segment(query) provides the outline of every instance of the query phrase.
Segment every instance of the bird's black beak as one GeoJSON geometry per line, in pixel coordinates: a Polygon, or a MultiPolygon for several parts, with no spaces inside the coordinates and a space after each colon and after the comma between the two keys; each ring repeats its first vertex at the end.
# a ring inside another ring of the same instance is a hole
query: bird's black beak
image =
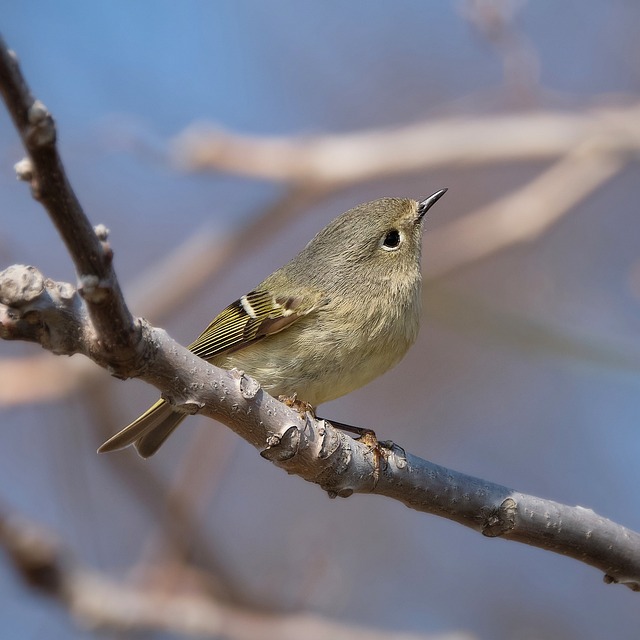
{"type": "Polygon", "coordinates": [[[448,189],[444,188],[436,192],[424,200],[420,201],[417,209],[418,217],[418,221],[421,221],[429,209],[446,193],[448,189]]]}

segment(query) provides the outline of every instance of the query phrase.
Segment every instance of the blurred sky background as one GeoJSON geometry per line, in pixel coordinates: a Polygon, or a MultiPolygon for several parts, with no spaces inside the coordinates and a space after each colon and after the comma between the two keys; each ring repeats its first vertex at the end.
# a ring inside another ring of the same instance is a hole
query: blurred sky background
{"type": "MultiPolygon", "coordinates": [[[[28,83],[56,118],[61,153],[72,183],[91,221],[109,227],[116,269],[127,294],[176,247],[199,234],[212,234],[220,244],[284,195],[284,184],[224,173],[179,171],[167,157],[171,139],[197,120],[246,135],[312,136],[399,126],[433,118],[553,109],[575,114],[602,105],[634,105],[640,94],[640,5],[636,0],[538,1],[516,3],[508,32],[533,60],[520,92],[505,82],[505,51],[464,16],[465,2],[381,1],[89,2],[3,1],[0,30],[20,58],[28,83]]],[[[158,392],[139,381],[118,382],[102,372],[93,383],[47,402],[3,403],[0,421],[0,508],[31,518],[57,535],[79,561],[116,579],[159,580],[171,575],[169,558],[183,559],[244,604],[282,611],[309,611],[346,624],[427,634],[461,630],[484,639],[638,639],[640,596],[621,586],[606,586],[598,571],[576,561],[524,545],[489,539],[460,526],[375,496],[332,501],[317,487],[285,474],[226,429],[203,418],[191,418],[155,457],[145,462],[130,451],[97,457],[96,447],[154,400],[158,392]],[[176,504],[194,515],[195,526],[174,527],[176,504]]],[[[632,529],[640,530],[640,214],[640,174],[633,160],[535,241],[508,248],[439,280],[425,291],[425,314],[419,341],[398,368],[361,390],[322,407],[322,415],[375,428],[377,433],[434,462],[558,502],[587,507],[632,529]]],[[[299,251],[317,230],[346,208],[383,195],[423,197],[446,185],[450,191],[428,215],[423,270],[429,276],[429,234],[531,181],[552,163],[533,160],[482,166],[440,168],[368,181],[315,198],[296,218],[221,271],[173,311],[148,317],[186,345],[221,309],[299,251]]],[[[71,261],[44,211],[16,179],[12,165],[25,154],[5,110],[0,109],[0,253],[2,268],[16,262],[35,265],[49,278],[76,282],[71,261]]],[[[0,636],[4,638],[88,638],[62,607],[28,590],[0,554],[0,636]]],[[[45,357],[66,377],[69,363],[26,343],[1,343],[3,358],[45,357]]],[[[149,631],[148,638],[174,637],[149,631]]],[[[133,313],[145,314],[130,298],[133,313]]]]}

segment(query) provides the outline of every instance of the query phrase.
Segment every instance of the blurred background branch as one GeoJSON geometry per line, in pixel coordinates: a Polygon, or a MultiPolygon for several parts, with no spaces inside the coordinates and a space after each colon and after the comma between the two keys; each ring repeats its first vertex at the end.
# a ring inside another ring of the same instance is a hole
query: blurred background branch
{"type": "Polygon", "coordinates": [[[205,124],[192,125],[173,140],[171,156],[177,167],[193,171],[223,171],[249,177],[298,184],[312,184],[334,187],[406,173],[432,171],[448,167],[461,167],[556,159],[588,143],[594,154],[600,152],[609,155],[615,152],[635,160],[640,150],[640,136],[637,125],[640,107],[635,103],[624,107],[595,107],[570,111],[546,110],[475,117],[436,118],[420,123],[388,130],[374,130],[341,135],[329,135],[301,138],[271,138],[241,135],[205,124]]]}
{"type": "Polygon", "coordinates": [[[222,638],[230,640],[281,640],[303,638],[310,640],[331,638],[335,640],[474,640],[470,633],[421,634],[377,631],[373,629],[339,624],[316,615],[302,614],[280,614],[230,605],[215,599],[207,575],[195,569],[178,565],[167,576],[155,575],[153,581],[119,582],[85,566],[49,532],[38,525],[3,509],[0,515],[0,544],[18,574],[28,586],[53,599],[66,609],[80,628],[98,632],[141,632],[153,630],[202,638],[222,638]]]}

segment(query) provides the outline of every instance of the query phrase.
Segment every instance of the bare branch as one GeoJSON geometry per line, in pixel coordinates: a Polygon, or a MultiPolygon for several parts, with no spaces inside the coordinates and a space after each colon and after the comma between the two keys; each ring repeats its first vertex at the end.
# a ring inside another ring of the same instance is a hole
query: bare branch
{"type": "MultiPolygon", "coordinates": [[[[513,539],[569,556],[601,569],[608,581],[623,583],[635,590],[640,589],[640,535],[580,507],[571,507],[531,496],[430,463],[392,446],[379,461],[378,451],[345,435],[326,422],[307,414],[303,416],[268,395],[255,380],[236,370],[228,371],[212,366],[172,340],[165,332],[142,323],[142,338],[148,345],[144,362],[134,363],[131,371],[121,370],[125,374],[136,372],[143,379],[159,388],[176,409],[191,413],[200,412],[226,425],[258,449],[263,457],[286,470],[320,486],[332,496],[347,497],[355,493],[374,493],[394,498],[415,509],[449,518],[488,536],[513,539]]],[[[77,304],[60,308],[48,291],[68,290],[70,285],[49,282],[41,294],[22,299],[19,284],[27,278],[17,266],[0,273],[0,325],[3,334],[15,339],[39,337],[58,352],[83,353],[92,356],[96,344],[89,333],[81,328],[87,314],[82,311],[82,300],[76,295],[77,304]],[[69,344],[68,339],[55,341],[50,336],[75,336],[77,344],[69,344]]],[[[37,280],[35,268],[23,267],[28,277],[37,280]]],[[[106,361],[103,353],[98,362],[106,361]]]]}
{"type": "Polygon", "coordinates": [[[266,640],[308,639],[359,640],[472,640],[474,636],[463,632],[432,635],[381,631],[346,625],[311,614],[278,614],[230,605],[215,599],[208,590],[192,583],[182,584],[174,579],[171,590],[160,589],[156,583],[139,585],[118,582],[82,565],[48,532],[25,519],[0,512],[0,542],[17,572],[30,587],[57,601],[66,608],[80,626],[94,630],[114,630],[118,631],[155,630],[200,637],[227,638],[231,640],[253,640],[257,637],[266,640]]]}
{"type": "Polygon", "coordinates": [[[461,268],[466,268],[477,261],[488,257],[503,249],[520,243],[533,242],[588,196],[621,171],[627,163],[627,157],[617,153],[603,152],[594,141],[588,141],[560,159],[536,178],[522,187],[492,203],[469,214],[454,222],[429,232],[427,268],[430,278],[439,278],[461,268]]]}
{"type": "Polygon", "coordinates": [[[76,266],[81,295],[86,299],[89,316],[106,349],[115,351],[119,356],[110,358],[114,373],[121,357],[129,357],[130,353],[116,348],[122,346],[134,349],[138,342],[139,332],[126,306],[112,267],[113,254],[107,240],[108,231],[102,226],[96,234],[84,213],[66,176],[56,145],[56,131],[54,121],[44,104],[33,97],[21,73],[16,56],[0,37],[0,91],[29,156],[16,166],[18,177],[30,183],[33,197],[45,206],[63,239],[76,266]]]}
{"type": "Polygon", "coordinates": [[[465,0],[459,7],[459,12],[496,52],[502,58],[504,83],[508,98],[515,104],[528,106],[534,103],[536,95],[539,91],[540,64],[537,52],[525,34],[516,28],[516,15],[524,3],[518,0],[465,0]]]}
{"type": "Polygon", "coordinates": [[[563,156],[588,141],[598,141],[594,148],[609,153],[619,153],[630,158],[640,150],[640,135],[637,124],[640,113],[640,106],[636,104],[627,107],[590,109],[579,112],[541,111],[470,118],[443,118],[389,130],[374,130],[342,135],[327,135],[316,137],[258,137],[246,136],[205,125],[192,126],[174,140],[174,158],[178,165],[191,170],[217,170],[264,179],[297,183],[325,185],[333,187],[385,176],[444,167],[554,159],[563,156]]]}

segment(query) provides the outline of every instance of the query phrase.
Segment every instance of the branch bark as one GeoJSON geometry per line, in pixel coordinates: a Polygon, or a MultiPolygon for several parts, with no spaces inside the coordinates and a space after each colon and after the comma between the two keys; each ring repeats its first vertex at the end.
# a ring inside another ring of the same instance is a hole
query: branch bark
{"type": "MultiPolygon", "coordinates": [[[[395,499],[414,509],[446,517],[488,536],[520,541],[578,559],[602,570],[607,581],[625,584],[634,590],[640,590],[640,535],[581,507],[571,507],[514,491],[506,487],[450,470],[412,455],[393,444],[379,461],[377,451],[337,430],[327,421],[316,419],[309,414],[302,416],[264,392],[257,381],[236,370],[228,371],[212,366],[172,340],[164,330],[154,328],[140,320],[142,339],[148,346],[129,372],[119,367],[120,374],[134,374],[157,387],[177,409],[190,413],[200,412],[226,425],[258,449],[262,456],[287,471],[319,485],[333,497],[347,497],[355,493],[374,493],[395,499]]],[[[82,325],[88,322],[88,314],[83,311],[84,301],[69,284],[46,280],[35,268],[14,266],[0,273],[0,335],[7,338],[36,341],[57,354],[81,353],[92,358],[100,348],[100,341],[82,325]]],[[[109,358],[103,353],[95,360],[104,362],[109,358]]]]}
{"type": "Polygon", "coordinates": [[[430,463],[391,445],[380,459],[378,451],[339,432],[327,422],[292,410],[265,393],[257,382],[241,372],[218,369],[197,357],[160,330],[130,316],[113,270],[104,230],[98,239],[74,196],[55,149],[55,135],[51,135],[53,121],[49,115],[39,116],[34,124],[27,114],[32,110],[42,114],[42,108],[33,100],[19,71],[13,53],[0,50],[0,87],[31,157],[30,168],[20,168],[60,229],[80,275],[80,288],[46,279],[33,267],[12,266],[0,274],[0,337],[34,341],[56,354],[83,354],[120,377],[137,376],[156,386],[177,409],[190,413],[200,412],[223,423],[260,450],[262,456],[289,472],[319,485],[333,497],[346,497],[356,493],[374,493],[394,498],[415,509],[447,517],[489,536],[516,540],[579,559],[603,571],[607,582],[618,582],[640,591],[640,535],[581,507],[571,507],[534,497],[430,463]],[[37,133],[43,125],[48,135],[37,133]]]}
{"type": "MultiPolygon", "coordinates": [[[[18,177],[30,184],[33,197],[45,207],[64,241],[76,267],[80,291],[93,327],[104,343],[105,351],[111,353],[110,364],[116,374],[120,356],[129,355],[132,346],[139,344],[139,330],[124,301],[112,264],[113,253],[107,241],[108,230],[103,227],[93,230],[67,178],[56,144],[57,134],[53,118],[43,103],[34,98],[21,72],[15,52],[11,51],[0,36],[0,90],[10,115],[28,153],[28,158],[18,163],[16,167],[18,177]]],[[[84,323],[84,329],[90,328],[84,323]]]]}

